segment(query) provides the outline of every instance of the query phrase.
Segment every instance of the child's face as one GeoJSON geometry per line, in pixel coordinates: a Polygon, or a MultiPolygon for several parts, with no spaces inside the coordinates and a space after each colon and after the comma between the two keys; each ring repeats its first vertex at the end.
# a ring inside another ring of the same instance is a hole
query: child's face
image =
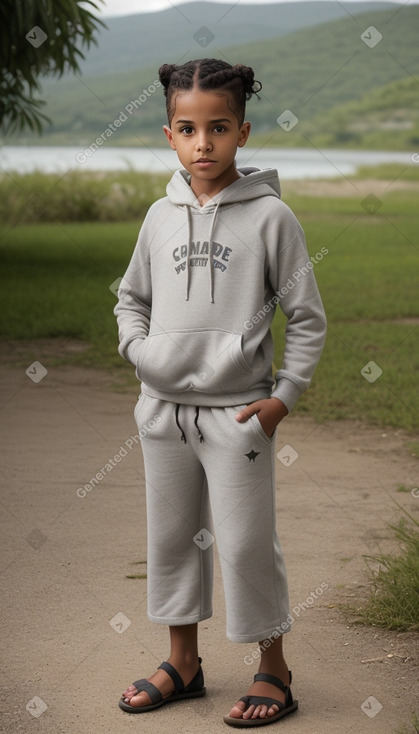
{"type": "Polygon", "coordinates": [[[239,177],[234,161],[237,148],[245,145],[250,132],[250,122],[245,122],[240,127],[238,119],[228,105],[228,93],[222,92],[192,90],[187,92],[177,92],[174,98],[175,108],[170,128],[164,125],[164,131],[172,149],[176,150],[180,162],[191,175],[191,186],[197,196],[203,193],[213,196],[239,177]]]}

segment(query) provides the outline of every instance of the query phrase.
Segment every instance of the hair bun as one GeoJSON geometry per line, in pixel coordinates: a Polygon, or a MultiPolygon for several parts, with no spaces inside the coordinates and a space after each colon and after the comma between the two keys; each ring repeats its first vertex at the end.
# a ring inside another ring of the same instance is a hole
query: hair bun
{"type": "Polygon", "coordinates": [[[240,77],[242,80],[247,99],[251,98],[252,94],[257,94],[262,88],[262,83],[254,79],[254,72],[252,68],[241,64],[235,64],[232,69],[236,76],[240,77]]]}
{"type": "Polygon", "coordinates": [[[255,74],[252,68],[243,64],[236,64],[233,67],[233,71],[237,77],[238,75],[243,83],[244,90],[248,100],[253,94],[257,94],[262,88],[262,84],[255,79],[255,74]]]}
{"type": "Polygon", "coordinates": [[[179,68],[174,64],[164,64],[158,69],[159,78],[165,90],[166,91],[170,83],[171,77],[174,72],[179,68]]]}

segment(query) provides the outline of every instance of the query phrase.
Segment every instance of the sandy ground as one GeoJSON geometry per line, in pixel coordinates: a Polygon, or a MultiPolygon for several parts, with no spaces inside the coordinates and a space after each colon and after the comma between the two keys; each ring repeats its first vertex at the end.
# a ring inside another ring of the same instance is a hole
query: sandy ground
{"type": "MultiPolygon", "coordinates": [[[[144,483],[141,450],[130,438],[137,433],[133,417],[136,394],[116,392],[104,374],[80,369],[50,368],[45,357],[46,376],[38,364],[29,370],[4,363],[0,368],[1,381],[2,465],[1,561],[2,601],[1,732],[39,732],[43,734],[184,733],[233,731],[221,721],[235,700],[244,694],[258,664],[248,662],[256,645],[237,645],[226,640],[223,594],[217,562],[214,617],[201,625],[200,649],[207,686],[207,697],[165,707],[156,712],[133,717],[120,711],[117,704],[120,693],[131,680],[151,674],[167,654],[167,631],[146,619],[146,580],[126,576],[146,572],[146,546],[144,483]],[[121,458],[84,497],[77,494],[118,453],[121,458]]],[[[298,713],[270,727],[296,734],[389,734],[409,719],[414,707],[418,673],[418,635],[348,625],[339,604],[356,602],[365,592],[367,577],[363,555],[396,548],[387,523],[397,521],[401,514],[392,497],[417,516],[419,497],[395,491],[400,485],[419,486],[418,462],[406,447],[412,437],[395,430],[384,431],[356,422],[338,422],[319,425],[309,419],[290,417],[278,428],[277,451],[289,444],[299,456],[289,467],[277,460],[278,527],[287,559],[294,624],[286,643],[287,660],[294,673],[293,693],[301,704],[298,713]]]]}

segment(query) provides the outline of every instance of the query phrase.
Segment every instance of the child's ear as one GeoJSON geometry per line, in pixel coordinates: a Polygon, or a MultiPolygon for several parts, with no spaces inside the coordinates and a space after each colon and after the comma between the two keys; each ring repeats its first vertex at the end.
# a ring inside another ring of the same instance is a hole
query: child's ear
{"type": "Polygon", "coordinates": [[[241,127],[239,131],[238,138],[238,147],[243,147],[246,143],[249,137],[251,128],[251,123],[249,122],[244,122],[241,127]]]}
{"type": "Polygon", "coordinates": [[[176,146],[174,142],[172,132],[169,126],[163,125],[163,130],[171,148],[176,151],[176,146]]]}

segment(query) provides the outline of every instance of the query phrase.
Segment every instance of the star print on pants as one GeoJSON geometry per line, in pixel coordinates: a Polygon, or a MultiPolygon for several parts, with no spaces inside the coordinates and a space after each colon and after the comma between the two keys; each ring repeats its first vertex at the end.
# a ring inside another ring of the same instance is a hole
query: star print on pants
{"type": "Polygon", "coordinates": [[[249,462],[255,462],[256,457],[260,454],[260,452],[256,452],[252,449],[250,452],[245,454],[245,456],[247,456],[249,460],[249,462]]]}

